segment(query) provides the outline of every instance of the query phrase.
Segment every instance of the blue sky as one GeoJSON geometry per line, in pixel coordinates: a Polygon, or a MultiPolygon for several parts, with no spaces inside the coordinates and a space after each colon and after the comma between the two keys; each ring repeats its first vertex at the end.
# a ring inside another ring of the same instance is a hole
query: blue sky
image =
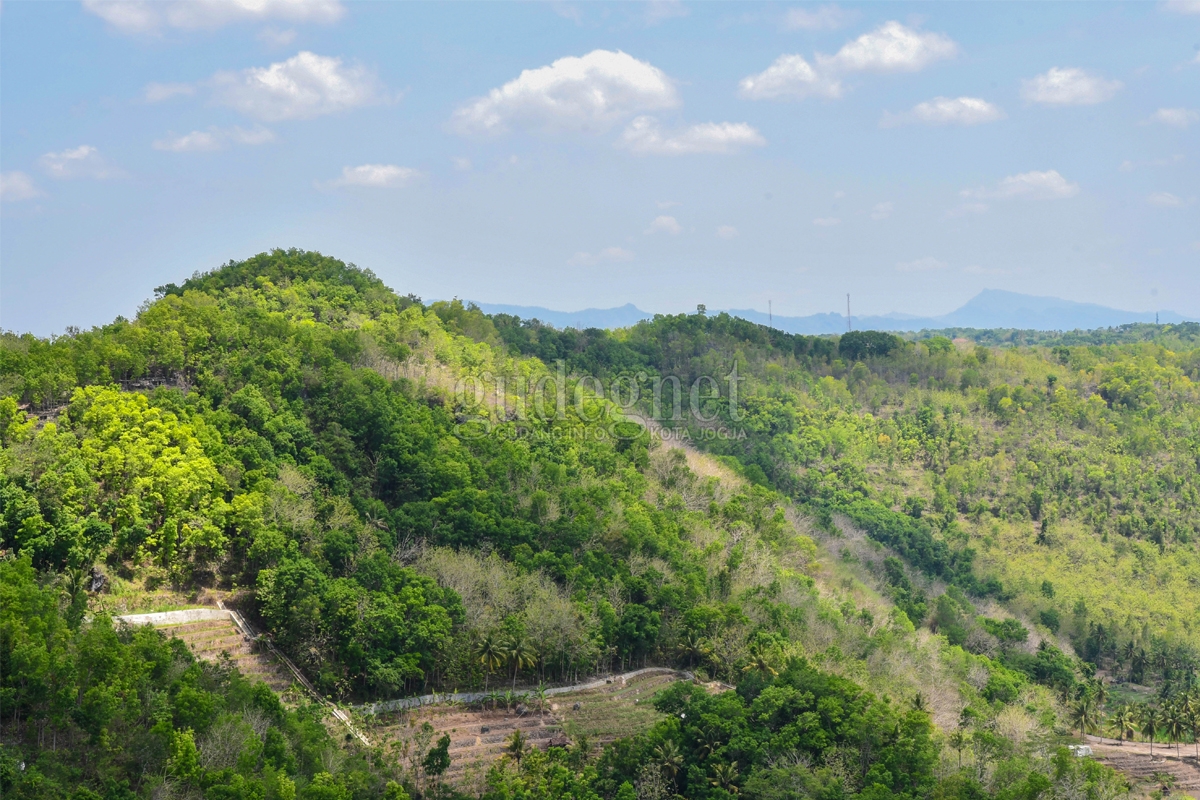
{"type": "Polygon", "coordinates": [[[272,247],[312,248],[370,268],[401,293],[570,309],[632,303],[651,311],[754,307],[787,316],[839,310],[852,292],[857,313],[944,314],[986,287],[1134,308],[1200,312],[1200,2],[759,4],[755,3],[347,3],[336,0],[203,0],[135,3],[6,1],[0,9],[0,327],[46,334],[133,314],[154,287],[272,247]]]}

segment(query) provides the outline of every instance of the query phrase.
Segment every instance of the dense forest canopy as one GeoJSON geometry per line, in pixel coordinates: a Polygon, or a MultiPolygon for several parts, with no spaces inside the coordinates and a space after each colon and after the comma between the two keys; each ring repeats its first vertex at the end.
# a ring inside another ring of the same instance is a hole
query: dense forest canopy
{"type": "Polygon", "coordinates": [[[570,330],[393,293],[373,274],[316,253],[277,250],[160,288],[133,319],[49,339],[0,334],[0,529],[3,573],[0,783],[24,796],[335,798],[454,794],[386,756],[331,740],[315,706],[287,706],[230,668],[195,661],[178,643],[110,621],[115,599],[166,587],[219,590],[270,634],[327,697],[350,702],[501,683],[559,682],[642,665],[678,666],[738,687],[715,695],[683,683],[655,699],[664,721],[596,754],[556,748],[493,770],[488,797],[1010,797],[1113,797],[1123,786],[1110,770],[1055,752],[1081,707],[1085,729],[1107,701],[1104,676],[1150,687],[1163,709],[1184,709],[1195,691],[1200,637],[1200,346],[1189,326],[1144,326],[1098,334],[899,337],[867,330],[829,338],[790,335],[723,314],[661,315],[622,331],[570,330]],[[108,590],[88,592],[93,569],[111,576],[108,590]]]}

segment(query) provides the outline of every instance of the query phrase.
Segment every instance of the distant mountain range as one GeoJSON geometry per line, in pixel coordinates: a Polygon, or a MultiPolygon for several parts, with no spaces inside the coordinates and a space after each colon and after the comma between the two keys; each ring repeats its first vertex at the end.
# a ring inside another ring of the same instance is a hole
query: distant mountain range
{"type": "MultiPolygon", "coordinates": [[[[1192,320],[1172,311],[1147,312],[1125,311],[1098,305],[989,289],[981,292],[957,310],[941,316],[921,317],[897,313],[878,316],[852,316],[854,329],[906,332],[927,329],[963,328],[1012,328],[1028,330],[1085,330],[1141,322],[1177,323],[1192,320]]],[[[538,307],[476,303],[485,313],[511,314],[526,319],[534,318],[559,328],[622,328],[654,316],[631,304],[609,309],[587,309],[576,312],[564,312],[538,307]]],[[[799,317],[774,316],[752,309],[728,309],[729,314],[791,333],[814,334],[840,333],[847,330],[846,316],[837,313],[817,314],[799,317]]]]}

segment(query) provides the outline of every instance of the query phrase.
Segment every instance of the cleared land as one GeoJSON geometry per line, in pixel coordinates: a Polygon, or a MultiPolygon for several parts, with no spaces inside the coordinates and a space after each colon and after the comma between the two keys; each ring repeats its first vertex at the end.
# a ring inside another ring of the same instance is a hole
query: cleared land
{"type": "Polygon", "coordinates": [[[223,655],[228,655],[229,659],[247,678],[261,680],[277,693],[282,695],[292,686],[292,677],[284,666],[262,647],[247,639],[229,619],[220,619],[164,626],[159,628],[164,634],[183,640],[197,657],[209,661],[220,661],[223,655]]]}

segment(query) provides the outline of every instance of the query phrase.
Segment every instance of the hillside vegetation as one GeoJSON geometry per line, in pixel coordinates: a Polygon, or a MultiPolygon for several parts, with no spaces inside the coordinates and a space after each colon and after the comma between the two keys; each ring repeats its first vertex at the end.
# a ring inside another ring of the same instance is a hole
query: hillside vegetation
{"type": "Polygon", "coordinates": [[[108,622],[105,590],[89,592],[96,570],[128,587],[216,590],[264,627],[325,695],[345,702],[477,687],[525,687],[647,665],[679,666],[738,687],[715,697],[683,685],[654,700],[665,720],[596,754],[583,744],[526,755],[518,741],[489,777],[486,797],[923,797],[1111,797],[1124,788],[1109,770],[1055,751],[1081,703],[1087,728],[1107,698],[1097,667],[1181,702],[1196,680],[1200,350],[1157,342],[992,349],[934,337],[914,344],[873,332],[830,338],[791,336],[722,315],[661,316],[622,332],[570,331],[391,292],[371,273],[314,253],[276,250],[160,289],[134,319],[46,340],[13,334],[0,336],[0,510],[5,596],[0,615],[2,790],[32,797],[344,798],[455,795],[442,781],[448,739],[397,752],[334,741],[316,722],[318,711],[274,706],[232,669],[195,664],[176,644],[108,622]]]}

